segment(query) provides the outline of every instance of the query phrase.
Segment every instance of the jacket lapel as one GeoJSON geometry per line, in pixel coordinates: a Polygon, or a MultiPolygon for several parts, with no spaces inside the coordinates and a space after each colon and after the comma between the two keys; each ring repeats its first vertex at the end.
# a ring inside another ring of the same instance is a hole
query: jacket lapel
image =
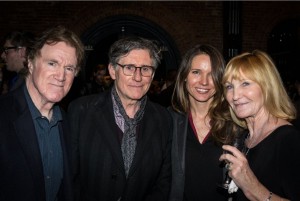
{"type": "MultiPolygon", "coordinates": [[[[39,147],[34,125],[32,119],[31,113],[30,112],[26,101],[24,95],[21,96],[19,92],[15,100],[17,110],[16,115],[20,115],[14,122],[14,127],[19,141],[22,148],[30,170],[34,183],[36,185],[35,189],[40,189],[35,192],[38,194],[39,200],[43,200],[45,196],[43,171],[42,162],[39,147]]],[[[21,89],[20,92],[24,92],[21,89]]]]}
{"type": "Polygon", "coordinates": [[[147,142],[147,139],[149,135],[145,129],[144,128],[145,125],[141,125],[139,128],[140,131],[146,131],[144,132],[139,132],[138,141],[136,146],[135,153],[131,166],[129,171],[128,176],[133,175],[136,170],[138,166],[138,164],[142,164],[138,161],[140,161],[144,151],[145,147],[146,146],[148,145],[144,143],[147,142]]]}
{"type": "Polygon", "coordinates": [[[102,110],[97,112],[96,111],[96,115],[95,119],[100,122],[105,122],[100,124],[98,124],[100,125],[96,128],[98,133],[103,133],[104,138],[108,144],[112,154],[120,170],[124,175],[125,177],[125,171],[123,159],[121,150],[121,146],[118,137],[118,127],[116,123],[115,124],[115,119],[113,110],[112,101],[110,94],[111,93],[107,93],[110,95],[106,96],[106,101],[101,107],[95,108],[98,110],[102,110]]]}
{"type": "Polygon", "coordinates": [[[176,140],[177,145],[178,149],[179,162],[180,160],[181,162],[181,167],[183,172],[184,172],[185,162],[185,158],[186,142],[187,136],[188,118],[186,117],[181,117],[181,118],[178,116],[177,120],[174,125],[176,130],[172,131],[175,133],[177,133],[176,140]]]}
{"type": "Polygon", "coordinates": [[[180,165],[182,173],[184,172],[185,166],[185,157],[186,143],[188,124],[188,117],[185,115],[180,114],[174,111],[171,111],[171,113],[173,120],[173,137],[172,146],[173,152],[178,153],[174,156],[172,153],[173,157],[177,156],[176,157],[174,160],[179,161],[182,163],[180,165]]]}
{"type": "Polygon", "coordinates": [[[69,146],[70,144],[69,140],[67,138],[66,134],[70,133],[69,129],[65,121],[67,119],[66,118],[62,110],[63,117],[63,121],[61,122],[59,122],[59,132],[61,143],[63,158],[63,180],[61,188],[59,188],[63,190],[62,195],[63,195],[65,200],[69,200],[73,196],[71,187],[73,185],[70,183],[72,175],[71,176],[70,166],[71,162],[70,161],[70,151],[71,151],[69,146]]]}
{"type": "Polygon", "coordinates": [[[128,176],[132,175],[136,171],[137,167],[143,163],[139,162],[141,161],[144,155],[144,152],[147,148],[151,139],[152,133],[153,133],[157,132],[154,130],[153,123],[153,116],[147,114],[149,114],[153,113],[149,110],[150,108],[148,103],[145,108],[145,112],[140,125],[138,128],[139,129],[138,134],[138,140],[136,148],[135,153],[128,176]]]}

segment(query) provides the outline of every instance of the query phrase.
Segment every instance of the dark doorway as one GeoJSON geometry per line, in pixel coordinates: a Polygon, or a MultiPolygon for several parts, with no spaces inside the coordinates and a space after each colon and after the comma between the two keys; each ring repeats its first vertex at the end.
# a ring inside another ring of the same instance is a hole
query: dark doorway
{"type": "Polygon", "coordinates": [[[299,80],[299,75],[298,70],[300,67],[300,20],[295,19],[291,19],[281,23],[273,29],[269,37],[268,44],[268,52],[271,56],[275,63],[279,72],[280,72],[282,78],[285,84],[289,85],[288,84],[298,78],[299,80]]]}
{"type": "Polygon", "coordinates": [[[108,57],[107,55],[110,45],[121,37],[129,35],[134,35],[144,37],[158,41],[163,50],[163,59],[155,75],[155,79],[163,79],[169,69],[177,69],[180,61],[180,55],[174,41],[172,39],[162,28],[150,21],[144,18],[138,16],[126,15],[119,15],[104,19],[100,21],[85,32],[82,36],[82,40],[86,47],[86,64],[80,76],[81,79],[85,81],[87,80],[94,66],[98,64],[108,64],[108,57]]]}

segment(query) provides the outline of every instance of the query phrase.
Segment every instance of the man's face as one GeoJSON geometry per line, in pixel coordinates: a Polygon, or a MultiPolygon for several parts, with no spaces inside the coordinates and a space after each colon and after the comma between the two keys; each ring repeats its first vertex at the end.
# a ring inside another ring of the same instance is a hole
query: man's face
{"type": "MultiPolygon", "coordinates": [[[[4,61],[6,64],[6,65],[8,71],[19,72],[24,66],[25,57],[26,49],[25,47],[19,47],[21,48],[9,49],[7,50],[2,52],[1,57],[4,61]]],[[[14,47],[8,39],[4,44],[3,47],[4,48],[14,47]]]]}
{"type": "Polygon", "coordinates": [[[59,42],[53,45],[49,45],[45,44],[41,50],[41,55],[37,57],[32,61],[29,61],[29,74],[26,80],[26,83],[30,94],[35,103],[42,103],[42,104],[59,102],[69,91],[73,82],[74,78],[76,74],[76,70],[77,62],[75,49],[64,42],[59,42]]]}
{"type": "MultiPolygon", "coordinates": [[[[123,68],[118,65],[115,69],[110,63],[109,68],[109,72],[111,77],[115,82],[116,89],[121,100],[123,104],[129,104],[135,102],[139,100],[146,94],[149,89],[154,75],[150,77],[145,77],[141,75],[140,69],[137,69],[132,76],[128,76],[123,73],[123,68]]],[[[138,50],[133,50],[127,55],[121,58],[118,63],[122,65],[126,65],[130,64],[134,65],[138,67],[143,66],[152,66],[152,61],[149,54],[148,50],[136,49],[138,50]]]]}
{"type": "Polygon", "coordinates": [[[104,80],[106,73],[106,69],[100,69],[102,70],[98,70],[94,75],[96,83],[98,83],[100,85],[104,85],[104,80]]]}

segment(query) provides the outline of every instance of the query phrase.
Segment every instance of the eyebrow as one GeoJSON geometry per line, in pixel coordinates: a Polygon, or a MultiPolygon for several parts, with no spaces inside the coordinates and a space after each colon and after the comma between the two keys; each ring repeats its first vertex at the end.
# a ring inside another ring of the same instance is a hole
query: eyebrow
{"type": "MultiPolygon", "coordinates": [[[[51,62],[59,64],[60,62],[56,59],[46,59],[48,58],[44,59],[48,62],[50,61],[51,62]]],[[[78,66],[75,64],[76,65],[72,64],[66,64],[68,65],[64,65],[64,67],[72,67],[76,68],[78,66]]]]}
{"type": "MultiPolygon", "coordinates": [[[[139,66],[135,64],[129,64],[131,63],[128,64],[124,63],[126,64],[121,64],[121,65],[126,66],[130,65],[131,67],[131,65],[137,67],[155,67],[150,64],[148,66],[147,64],[143,65],[145,64],[139,66]]],[[[119,66],[120,64],[121,63],[117,63],[119,66]]]]}

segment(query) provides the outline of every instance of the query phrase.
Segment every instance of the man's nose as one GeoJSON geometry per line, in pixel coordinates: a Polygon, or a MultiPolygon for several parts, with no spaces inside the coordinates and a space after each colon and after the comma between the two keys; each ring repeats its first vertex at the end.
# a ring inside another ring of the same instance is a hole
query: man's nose
{"type": "Polygon", "coordinates": [[[4,61],[6,57],[6,56],[5,52],[4,51],[1,53],[1,57],[4,61]]]}
{"type": "Polygon", "coordinates": [[[133,79],[136,81],[141,81],[142,79],[141,68],[136,68],[134,74],[133,75],[133,79]]]}

